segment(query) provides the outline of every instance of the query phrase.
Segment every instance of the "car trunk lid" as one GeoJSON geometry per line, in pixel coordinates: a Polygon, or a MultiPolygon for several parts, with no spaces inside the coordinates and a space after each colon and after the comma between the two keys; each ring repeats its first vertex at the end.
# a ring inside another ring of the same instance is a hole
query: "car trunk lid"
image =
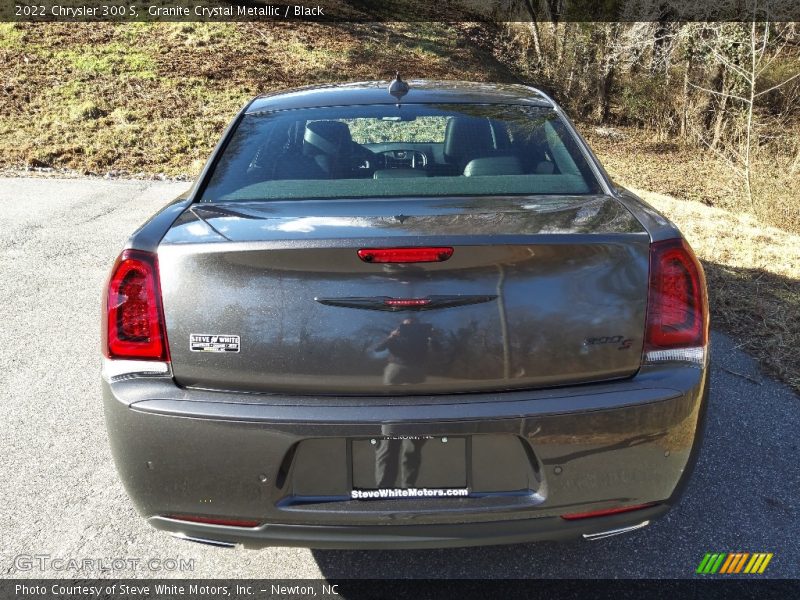
{"type": "Polygon", "coordinates": [[[649,236],[625,208],[610,196],[591,197],[406,199],[306,201],[195,205],[177,220],[159,247],[162,293],[174,376],[181,386],[275,393],[356,395],[456,393],[542,387],[627,377],[639,369],[646,309],[649,236]],[[409,248],[452,248],[452,256],[427,262],[379,262],[365,260],[358,250],[409,248]]]}

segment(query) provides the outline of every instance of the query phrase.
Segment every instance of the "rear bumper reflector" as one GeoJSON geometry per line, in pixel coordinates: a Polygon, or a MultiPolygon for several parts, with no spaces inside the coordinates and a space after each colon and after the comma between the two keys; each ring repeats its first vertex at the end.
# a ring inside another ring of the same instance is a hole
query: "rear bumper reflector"
{"type": "Polygon", "coordinates": [[[646,503],[646,504],[626,506],[579,513],[573,513],[561,515],[561,518],[568,520],[575,520],[612,515],[639,510],[652,507],[656,503],[646,503]]]}
{"type": "Polygon", "coordinates": [[[252,528],[257,527],[261,524],[259,520],[235,519],[220,517],[210,517],[190,515],[166,515],[167,518],[174,520],[187,522],[231,527],[252,528]]]}

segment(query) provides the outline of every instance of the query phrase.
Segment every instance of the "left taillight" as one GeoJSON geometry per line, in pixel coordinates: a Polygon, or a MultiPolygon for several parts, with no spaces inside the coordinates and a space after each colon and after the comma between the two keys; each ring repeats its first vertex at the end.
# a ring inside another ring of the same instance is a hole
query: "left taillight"
{"type": "Polygon", "coordinates": [[[157,255],[137,250],[124,250],[112,269],[104,299],[102,335],[103,352],[108,359],[124,359],[168,361],[169,357],[160,290],[157,255]]]}

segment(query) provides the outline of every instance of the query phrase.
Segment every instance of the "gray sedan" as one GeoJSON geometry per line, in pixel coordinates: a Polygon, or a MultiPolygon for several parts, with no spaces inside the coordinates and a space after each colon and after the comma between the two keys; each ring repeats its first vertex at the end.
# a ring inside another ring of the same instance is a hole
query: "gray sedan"
{"type": "Polygon", "coordinates": [[[432,81],[397,81],[306,88],[256,97],[237,115],[192,189],[153,217],[131,237],[110,273],[103,313],[103,395],[113,454],[122,480],[138,510],[154,526],[187,539],[220,545],[391,548],[460,546],[577,537],[596,539],[642,528],[676,504],[699,451],[708,387],[708,311],[703,270],[677,228],[636,196],[613,183],[558,105],[540,91],[524,86],[432,81]]]}

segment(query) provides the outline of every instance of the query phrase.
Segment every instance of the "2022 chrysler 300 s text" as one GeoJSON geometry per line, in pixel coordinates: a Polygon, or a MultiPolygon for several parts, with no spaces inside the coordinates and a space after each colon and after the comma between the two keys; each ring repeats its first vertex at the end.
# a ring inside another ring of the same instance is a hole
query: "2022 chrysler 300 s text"
{"type": "Polygon", "coordinates": [[[675,226],[627,190],[614,184],[560,108],[547,95],[527,86],[397,80],[388,91],[385,82],[313,87],[256,97],[236,117],[192,189],[168,205],[133,235],[113,268],[105,297],[102,382],[107,423],[117,469],[137,509],[154,526],[182,537],[222,545],[399,548],[492,544],[575,537],[593,539],[641,528],[676,504],[699,450],[708,386],[708,313],[703,269],[675,226]]]}

